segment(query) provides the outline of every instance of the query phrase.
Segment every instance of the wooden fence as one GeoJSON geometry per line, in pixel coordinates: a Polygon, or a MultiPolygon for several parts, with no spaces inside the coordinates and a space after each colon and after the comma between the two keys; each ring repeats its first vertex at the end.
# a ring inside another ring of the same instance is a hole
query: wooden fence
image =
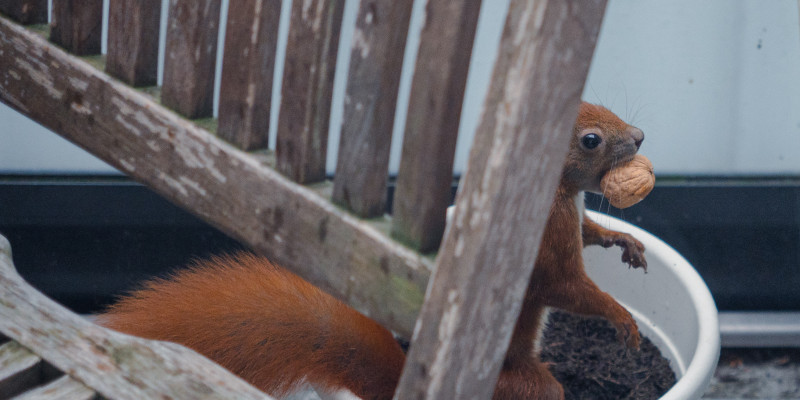
{"type": "MultiPolygon", "coordinates": [[[[445,236],[445,215],[452,183],[452,163],[473,38],[480,9],[480,1],[428,0],[413,78],[392,217],[385,215],[388,158],[405,40],[413,2],[388,0],[360,1],[354,34],[339,154],[334,181],[327,182],[325,172],[333,77],[342,22],[343,0],[293,1],[279,105],[270,102],[281,0],[233,0],[227,12],[218,118],[209,131],[191,120],[211,117],[221,1],[217,0],[169,0],[168,16],[160,16],[160,0],[109,0],[108,52],[100,58],[101,0],[55,0],[50,25],[44,29],[20,26],[47,22],[46,0],[0,0],[0,100],[73,142],[245,244],[413,341],[397,398],[489,398],[494,386],[537,252],[539,241],[567,148],[568,135],[557,133],[571,130],[605,6],[605,0],[512,0],[489,92],[460,191],[454,221],[445,236]],[[155,88],[159,20],[167,17],[163,86],[155,88]],[[279,107],[276,149],[266,149],[270,107],[279,107]]],[[[9,325],[1,332],[50,361],[37,344],[35,348],[9,325]]],[[[75,376],[92,365],[82,365],[61,370],[75,376]]],[[[16,314],[11,320],[41,316],[16,314]]],[[[96,390],[95,383],[79,378],[96,390]]]]}

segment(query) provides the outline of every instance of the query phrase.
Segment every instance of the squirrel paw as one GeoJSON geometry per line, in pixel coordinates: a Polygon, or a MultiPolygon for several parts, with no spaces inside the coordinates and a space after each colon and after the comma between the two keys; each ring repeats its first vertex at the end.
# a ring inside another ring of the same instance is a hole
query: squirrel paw
{"type": "Polygon", "coordinates": [[[627,263],[630,267],[637,268],[642,267],[646,273],[647,267],[647,263],[644,254],[645,248],[642,243],[631,235],[626,233],[617,232],[617,234],[611,237],[606,238],[603,242],[603,247],[608,248],[615,245],[623,249],[622,258],[621,256],[622,262],[627,263]]]}
{"type": "Polygon", "coordinates": [[[627,310],[623,309],[624,313],[624,317],[620,318],[613,322],[617,331],[617,337],[619,341],[626,344],[630,348],[639,350],[640,340],[640,336],[637,325],[635,321],[627,310]]]}

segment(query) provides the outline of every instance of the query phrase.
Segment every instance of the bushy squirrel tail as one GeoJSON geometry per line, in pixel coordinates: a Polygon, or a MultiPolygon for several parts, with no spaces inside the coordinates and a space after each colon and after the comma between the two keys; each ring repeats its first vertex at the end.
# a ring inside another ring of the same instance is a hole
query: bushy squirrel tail
{"type": "Polygon", "coordinates": [[[144,338],[175,342],[186,346],[208,357],[268,393],[281,396],[307,383],[324,390],[347,389],[365,399],[390,399],[398,382],[405,358],[404,354],[391,333],[380,325],[293,274],[261,257],[243,252],[234,255],[217,257],[197,262],[190,268],[174,273],[170,278],[152,280],[120,300],[98,317],[99,323],[112,329],[144,338]]]}

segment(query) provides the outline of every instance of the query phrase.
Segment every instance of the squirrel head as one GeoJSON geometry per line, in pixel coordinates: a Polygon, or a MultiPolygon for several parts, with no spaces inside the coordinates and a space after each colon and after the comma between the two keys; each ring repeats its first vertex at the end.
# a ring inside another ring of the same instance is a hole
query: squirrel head
{"type": "Polygon", "coordinates": [[[605,107],[588,103],[582,102],[573,132],[569,151],[563,172],[561,186],[576,191],[584,191],[601,192],[601,180],[605,173],[615,166],[629,161],[634,157],[644,139],[644,134],[639,128],[629,125],[605,107]]]}

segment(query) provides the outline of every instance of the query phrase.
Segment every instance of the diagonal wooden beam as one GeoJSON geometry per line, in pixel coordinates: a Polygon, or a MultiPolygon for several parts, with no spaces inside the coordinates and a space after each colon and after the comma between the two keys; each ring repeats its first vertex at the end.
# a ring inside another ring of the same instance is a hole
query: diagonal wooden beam
{"type": "Polygon", "coordinates": [[[14,396],[24,391],[41,383],[43,379],[42,367],[43,363],[41,357],[34,354],[16,342],[11,341],[4,344],[0,345],[0,392],[5,396],[14,396]]]}
{"type": "Polygon", "coordinates": [[[99,397],[96,392],[70,377],[65,375],[56,380],[28,391],[14,400],[32,400],[55,399],[82,400],[97,400],[99,397]]]}
{"type": "Polygon", "coordinates": [[[399,333],[410,336],[432,266],[429,260],[387,238],[388,224],[384,219],[376,225],[362,221],[340,209],[311,189],[294,183],[248,154],[237,149],[154,102],[151,98],[118,82],[24,28],[0,16],[0,100],[85,149],[156,191],[172,202],[192,212],[218,228],[399,333]]]}
{"type": "MultiPolygon", "coordinates": [[[[164,398],[167,392],[174,399],[272,399],[237,376],[188,348],[172,343],[152,341],[121,334],[96,325],[61,306],[35,290],[18,275],[11,260],[11,250],[7,240],[0,235],[0,327],[0,331],[31,351],[32,362],[43,359],[59,370],[65,372],[108,399],[141,399],[164,398]]],[[[6,346],[18,344],[10,341],[6,346]]],[[[0,392],[3,397],[9,392],[0,392]]]]}
{"type": "Polygon", "coordinates": [[[605,0],[512,0],[481,122],[474,141],[466,175],[462,180],[453,222],[444,240],[432,281],[416,327],[409,354],[395,398],[423,399],[490,398],[492,394],[520,310],[572,134],[581,94],[605,7],[605,0]]]}

